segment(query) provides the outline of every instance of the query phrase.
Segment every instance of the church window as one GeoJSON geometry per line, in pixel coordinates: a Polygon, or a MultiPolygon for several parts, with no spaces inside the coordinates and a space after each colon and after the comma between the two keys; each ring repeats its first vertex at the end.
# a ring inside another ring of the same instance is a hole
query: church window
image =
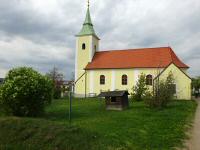
{"type": "Polygon", "coordinates": [[[153,79],[152,75],[147,75],[146,78],[146,85],[152,85],[153,83],[153,79]]]}
{"type": "Polygon", "coordinates": [[[96,52],[97,49],[97,46],[95,44],[94,48],[96,52]]]}
{"type": "Polygon", "coordinates": [[[102,75],[100,77],[100,84],[103,85],[105,84],[105,77],[106,76],[102,75]]]}
{"type": "Polygon", "coordinates": [[[84,42],[82,45],[82,50],[85,50],[86,48],[86,44],[84,42]]]}
{"type": "Polygon", "coordinates": [[[122,85],[127,85],[127,81],[128,79],[127,75],[123,75],[122,78],[122,85]]]}

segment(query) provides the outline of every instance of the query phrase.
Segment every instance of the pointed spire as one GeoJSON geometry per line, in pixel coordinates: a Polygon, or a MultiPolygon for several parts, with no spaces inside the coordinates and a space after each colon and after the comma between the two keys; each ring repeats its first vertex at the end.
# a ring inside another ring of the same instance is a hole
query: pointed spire
{"type": "Polygon", "coordinates": [[[88,25],[86,24],[91,25],[93,26],[91,19],[89,7],[88,7],[85,20],[84,23],[84,25],[88,25]]]}
{"type": "Polygon", "coordinates": [[[88,1],[88,5],[86,6],[88,6],[85,20],[83,24],[83,26],[81,30],[77,36],[92,35],[96,36],[98,39],[99,39],[94,30],[90,14],[90,10],[89,7],[90,5],[89,0],[88,1]]]}

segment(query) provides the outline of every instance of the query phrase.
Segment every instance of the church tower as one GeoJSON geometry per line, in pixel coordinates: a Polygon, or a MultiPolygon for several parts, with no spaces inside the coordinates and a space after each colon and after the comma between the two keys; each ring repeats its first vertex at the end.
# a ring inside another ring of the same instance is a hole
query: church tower
{"type": "Polygon", "coordinates": [[[80,94],[85,92],[86,76],[85,70],[84,70],[88,63],[91,62],[95,53],[95,52],[99,50],[99,40],[100,40],[96,34],[94,29],[93,26],[91,19],[89,5],[89,0],[88,2],[88,6],[87,10],[86,17],[81,30],[76,36],[76,51],[75,70],[75,79],[76,83],[75,88],[75,93],[79,95],[80,94]]]}

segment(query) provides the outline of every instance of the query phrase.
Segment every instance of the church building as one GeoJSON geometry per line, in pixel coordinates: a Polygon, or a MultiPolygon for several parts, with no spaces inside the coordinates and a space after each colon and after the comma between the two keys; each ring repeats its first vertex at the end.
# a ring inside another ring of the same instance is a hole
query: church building
{"type": "Polygon", "coordinates": [[[175,96],[179,99],[191,99],[191,78],[187,75],[187,71],[190,67],[185,64],[178,58],[174,52],[171,47],[142,48],[138,49],[111,50],[103,51],[99,51],[99,46],[100,38],[96,35],[91,19],[90,14],[89,5],[88,5],[86,17],[81,30],[76,36],[76,45],[75,80],[75,97],[89,97],[97,95],[102,92],[105,91],[128,90],[131,94],[133,86],[137,83],[140,74],[142,73],[146,75],[146,83],[152,90],[154,79],[159,78],[164,80],[170,72],[173,74],[175,81],[175,96]]]}

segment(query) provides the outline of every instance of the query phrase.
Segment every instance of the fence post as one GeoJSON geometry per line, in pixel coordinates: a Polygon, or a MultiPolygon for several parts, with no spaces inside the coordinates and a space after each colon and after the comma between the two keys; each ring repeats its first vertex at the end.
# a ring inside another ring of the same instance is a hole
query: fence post
{"type": "Polygon", "coordinates": [[[69,95],[69,122],[71,125],[71,119],[72,119],[71,115],[72,111],[72,94],[70,90],[69,95]]]}

